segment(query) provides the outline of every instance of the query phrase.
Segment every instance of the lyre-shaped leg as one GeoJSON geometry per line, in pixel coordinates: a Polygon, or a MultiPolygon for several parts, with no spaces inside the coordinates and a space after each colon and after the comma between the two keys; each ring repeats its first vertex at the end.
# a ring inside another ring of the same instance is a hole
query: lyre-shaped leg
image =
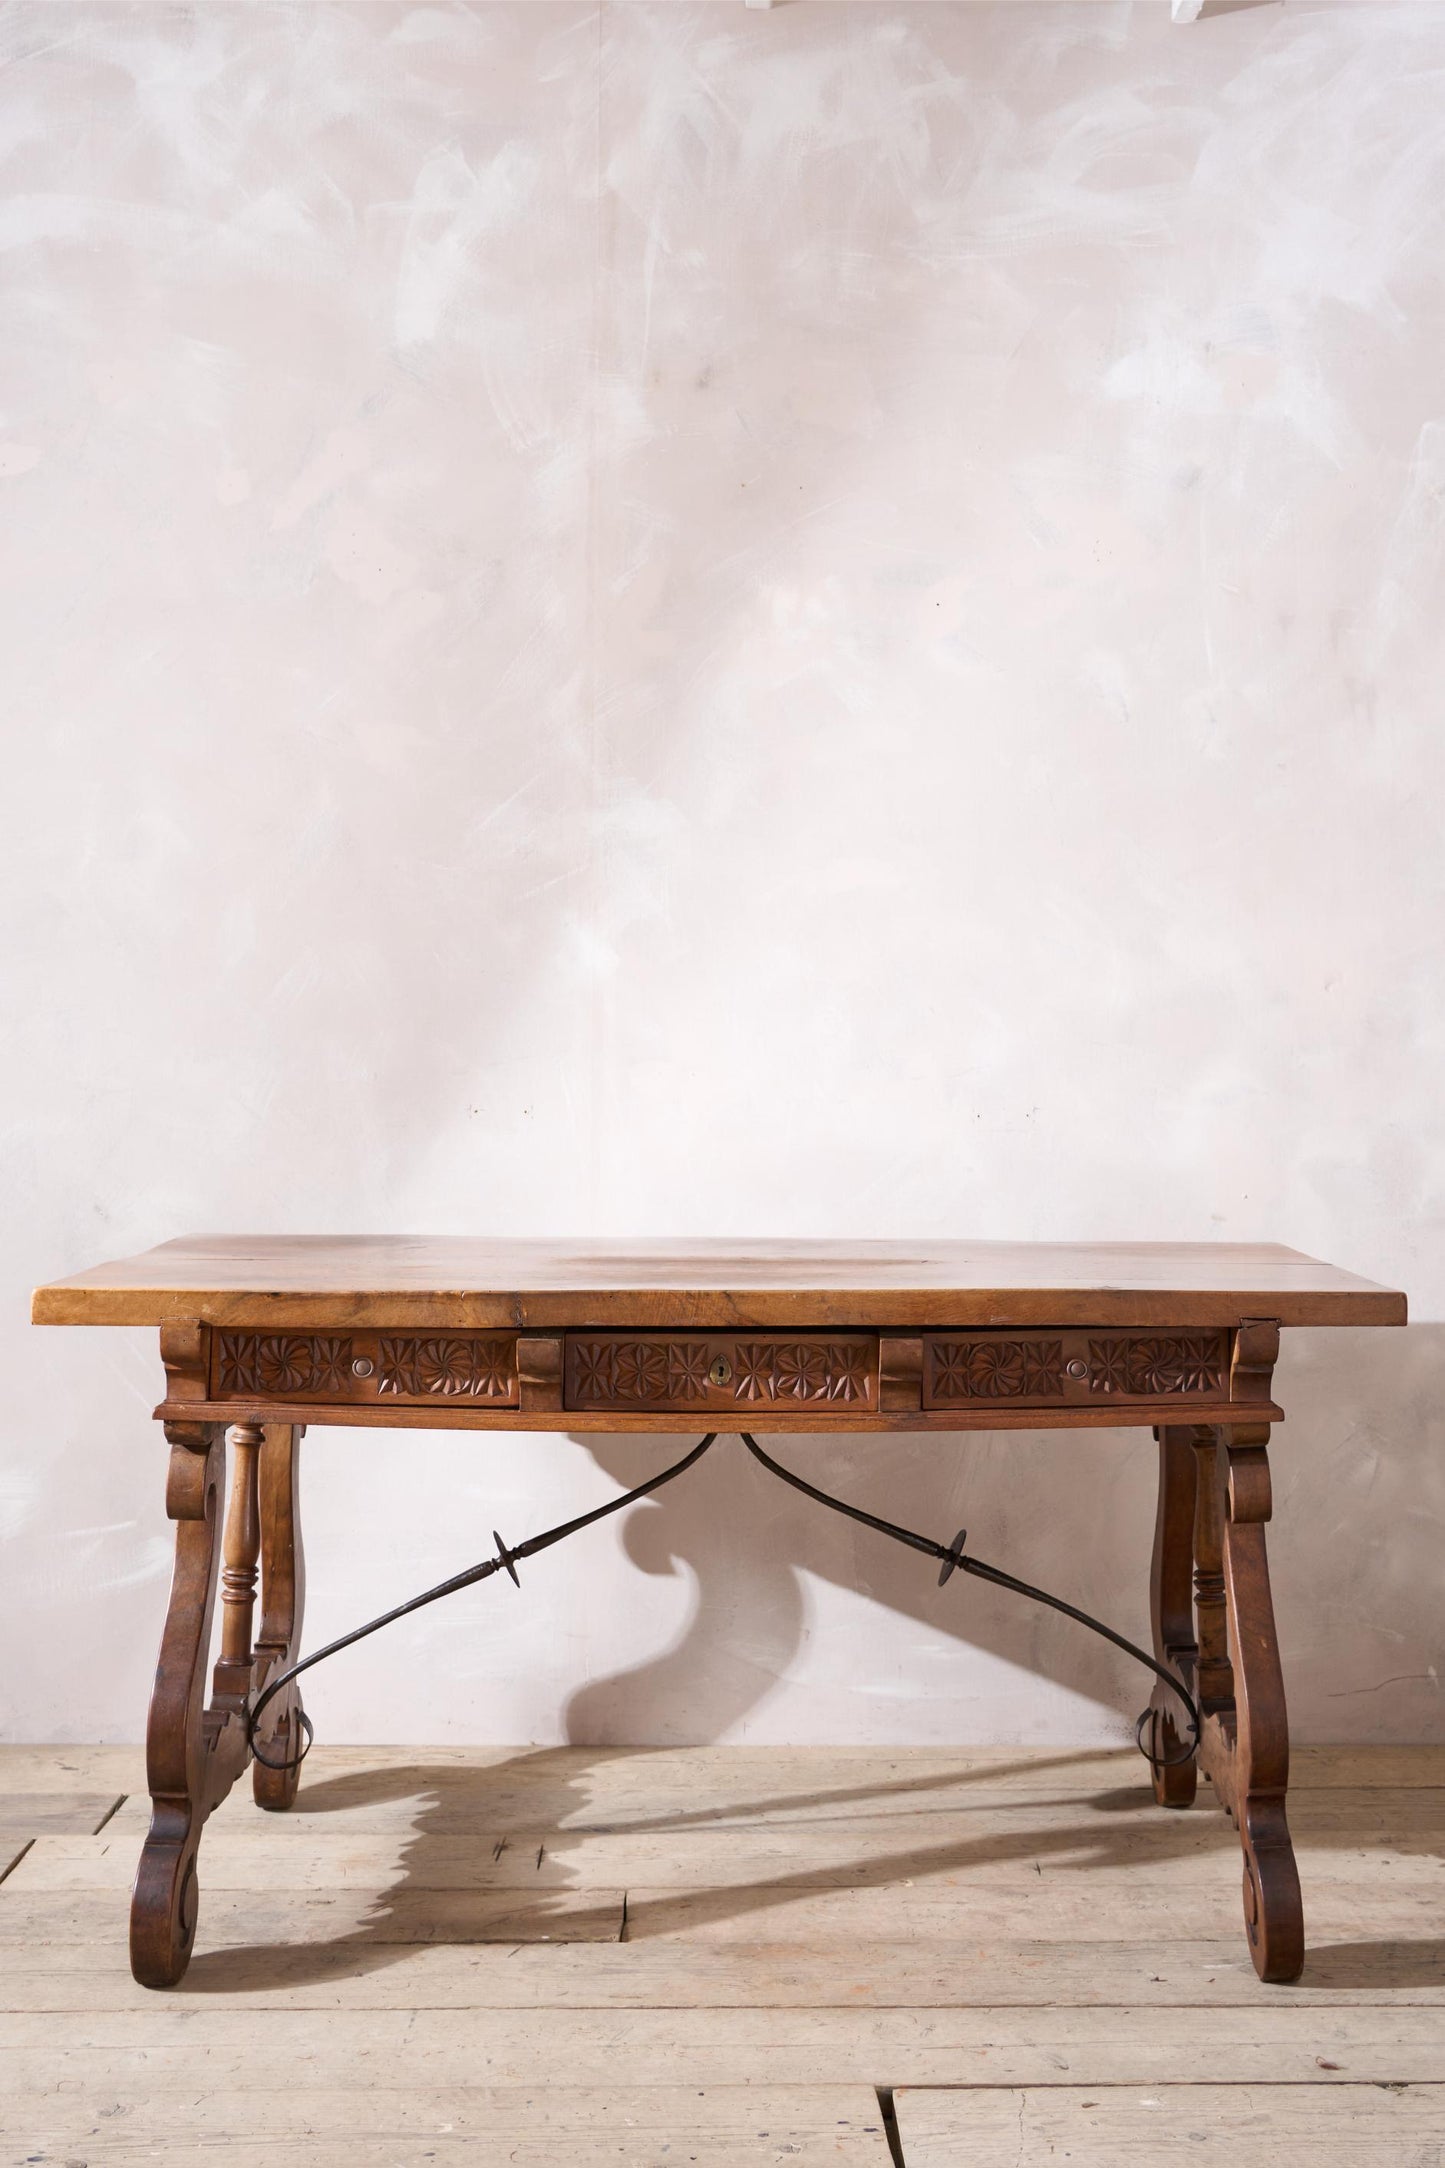
{"type": "Polygon", "coordinates": [[[1205,1761],[1211,1780],[1237,1824],[1244,1855],[1244,1912],[1252,1959],[1260,1978],[1276,1983],[1297,1979],[1305,1960],[1301,1891],[1285,1809],[1289,1757],[1287,1715],[1269,1579],[1265,1529],[1271,1510],[1267,1425],[1254,1425],[1221,1432],[1215,1481],[1223,1503],[1223,1575],[1235,1702],[1205,1718],[1205,1761]]]}
{"type": "MultiPolygon", "coordinates": [[[[1198,1653],[1193,1624],[1193,1544],[1196,1503],[1196,1474],[1192,1427],[1169,1426],[1159,1429],[1159,1494],[1151,1577],[1151,1614],[1155,1656],[1192,1687],[1198,1653]]],[[[1148,1736],[1156,1761],[1153,1770],[1154,1797],[1159,1805],[1185,1809],[1194,1801],[1197,1780],[1196,1759],[1192,1754],[1177,1760],[1184,1746],[1181,1705],[1161,1682],[1156,1682],[1151,1700],[1148,1736]]]]}
{"type": "MultiPolygon", "coordinates": [[[[302,1629],[305,1580],[297,1491],[300,1426],[267,1425],[261,1451],[259,1488],[262,1621],[255,1647],[255,1690],[259,1694],[270,1677],[297,1660],[302,1629]]],[[[269,1704],[258,1727],[257,1756],[253,1764],[253,1790],[257,1805],[276,1812],[291,1807],[297,1794],[302,1743],[300,1690],[294,1682],[269,1704]],[[288,1768],[269,1768],[266,1761],[298,1764],[288,1768]]]]}
{"type": "MultiPolygon", "coordinates": [[[[167,1423],[170,1452],[166,1511],[176,1523],[175,1567],[147,1727],[147,1775],[153,1811],[133,1890],[130,1939],[132,1969],[138,1981],[153,1988],[173,1985],[185,1971],[193,1946],[198,1898],[196,1859],[204,1819],[228,1790],[248,1758],[243,1707],[245,1689],[206,1709],[206,1673],[218,1581],[221,1490],[225,1472],[224,1433],[215,1424],[167,1423]]],[[[235,1668],[226,1676],[240,1687],[235,1622],[229,1626],[218,1675],[229,1656],[235,1668]]],[[[243,1525],[250,1507],[242,1484],[238,1519],[243,1525]]],[[[254,1469],[254,1455],[237,1453],[238,1469],[254,1469]]],[[[228,1555],[246,1539],[228,1534],[228,1555]]],[[[231,1521],[238,1518],[238,1496],[233,1490],[231,1521]]]]}

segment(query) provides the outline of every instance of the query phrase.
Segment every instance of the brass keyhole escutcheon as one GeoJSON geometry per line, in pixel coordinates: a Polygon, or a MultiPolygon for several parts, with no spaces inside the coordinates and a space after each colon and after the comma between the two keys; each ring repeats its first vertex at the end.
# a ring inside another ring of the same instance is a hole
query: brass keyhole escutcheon
{"type": "Polygon", "coordinates": [[[732,1367],[725,1356],[719,1355],[712,1364],[707,1373],[709,1381],[714,1387],[724,1387],[731,1381],[733,1374],[732,1367]]]}

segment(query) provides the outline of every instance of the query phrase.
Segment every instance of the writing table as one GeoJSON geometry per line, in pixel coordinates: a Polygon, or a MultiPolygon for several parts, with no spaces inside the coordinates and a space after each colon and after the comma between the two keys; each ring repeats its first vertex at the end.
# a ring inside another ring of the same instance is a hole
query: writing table
{"type": "MultiPolygon", "coordinates": [[[[1289,1735],[1266,1559],[1272,1378],[1282,1326],[1403,1325],[1405,1296],[1274,1245],[741,1242],[583,1244],[501,1240],[215,1236],[183,1239],[38,1289],[36,1323],[159,1326],[167,1393],[156,1411],[170,1446],[166,1506],[176,1525],[175,1569],[146,1735],[152,1814],[134,1889],[130,1949],[136,1978],[158,1988],[182,1977],[194,1942],[201,1825],[251,1761],[257,1802],[281,1810],[295,1798],[304,1718],[295,1680],[304,1587],[296,1492],[297,1445],[306,1424],[589,1432],[903,1432],[1147,1426],[1159,1441],[1159,1497],[1150,1586],[1155,1659],[1192,1697],[1190,1729],[1180,1731],[1180,1697],[1158,1678],[1147,1718],[1155,1795],[1161,1806],[1188,1806],[1201,1767],[1241,1835],[1247,1943],[1261,1978],[1288,1982],[1304,1963],[1302,1901],[1286,1816],[1289,1735]],[[219,1651],[206,1688],[217,1585],[222,1605],[219,1651]]],[[[990,1575],[962,1551],[873,1522],[944,1562],[990,1575]]],[[[498,1540],[499,1552],[474,1578],[522,1558],[498,1540]]]]}

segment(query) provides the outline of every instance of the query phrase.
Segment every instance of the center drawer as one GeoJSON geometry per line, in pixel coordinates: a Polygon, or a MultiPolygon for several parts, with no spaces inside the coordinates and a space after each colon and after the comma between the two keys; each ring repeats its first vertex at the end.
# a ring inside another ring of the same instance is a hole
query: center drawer
{"type": "Polygon", "coordinates": [[[791,1404],[847,1404],[860,1411],[876,1408],[878,1400],[879,1343],[877,1334],[624,1334],[568,1333],[564,1348],[564,1407],[580,1411],[613,1409],[705,1411],[791,1404]]]}

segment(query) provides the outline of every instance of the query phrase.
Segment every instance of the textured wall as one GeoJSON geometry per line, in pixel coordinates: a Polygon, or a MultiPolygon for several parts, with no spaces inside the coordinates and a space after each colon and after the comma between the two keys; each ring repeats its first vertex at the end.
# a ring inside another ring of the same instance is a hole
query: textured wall
{"type": "MultiPolygon", "coordinates": [[[[14,1737],[137,1735],[169,1571],[150,1336],[31,1332],[28,1284],[191,1228],[1280,1238],[1411,1290],[1410,1334],[1298,1335],[1286,1345],[1274,1552],[1296,1726],[1313,1738],[1441,1738],[1442,1110],[1441,594],[1445,563],[1445,8],[1255,6],[1176,30],[1162,5],[808,5],[60,6],[17,3],[0,12],[0,570],[6,719],[3,1422],[0,1705],[14,1737]]],[[[730,1448],[682,1488],[594,1536],[336,1663],[311,1695],[325,1733],[373,1739],[1063,1739],[1116,1734],[1144,1684],[1064,1623],[929,1572],[777,1489],[730,1448]]],[[[307,1446],[315,1640],[656,1465],[646,1442],[313,1433],[307,1446]]],[[[1153,1457],[1147,1435],[841,1443],[820,1462],[849,1490],[1143,1630],[1153,1457]]]]}

